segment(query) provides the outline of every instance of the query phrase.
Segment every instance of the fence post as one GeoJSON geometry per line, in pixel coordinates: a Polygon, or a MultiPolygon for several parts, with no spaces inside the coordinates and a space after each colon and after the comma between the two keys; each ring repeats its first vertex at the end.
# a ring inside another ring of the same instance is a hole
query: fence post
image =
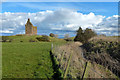
{"type": "Polygon", "coordinates": [[[51,45],[51,52],[53,49],[53,42],[51,45]]]}
{"type": "Polygon", "coordinates": [[[67,67],[65,68],[64,77],[65,78],[66,78],[68,71],[68,69],[70,65],[70,63],[72,56],[73,53],[71,53],[68,60],[67,67]]]}
{"type": "Polygon", "coordinates": [[[60,62],[59,65],[59,67],[62,62],[64,55],[64,51],[61,56],[60,62]]]}
{"type": "Polygon", "coordinates": [[[86,62],[84,71],[82,77],[82,79],[80,80],[83,80],[86,69],[87,65],[88,62],[86,62]]]}

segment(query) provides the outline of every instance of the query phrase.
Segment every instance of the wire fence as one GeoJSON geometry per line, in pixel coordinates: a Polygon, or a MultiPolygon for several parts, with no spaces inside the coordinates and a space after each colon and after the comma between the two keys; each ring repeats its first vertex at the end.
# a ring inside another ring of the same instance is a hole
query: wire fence
{"type": "MultiPolygon", "coordinates": [[[[61,68],[63,72],[63,77],[66,78],[67,78],[67,76],[69,69],[71,61],[71,59],[73,58],[73,54],[72,50],[71,53],[70,53],[68,58],[64,61],[65,52],[63,52],[65,51],[61,52],[61,55],[58,60],[59,64],[59,66],[60,68],[63,64],[64,66],[64,68],[61,68]],[[62,63],[65,62],[64,64],[62,63]]],[[[101,78],[106,78],[104,75],[99,72],[97,72],[94,68],[89,65],[87,65],[88,63],[88,61],[85,59],[83,54],[85,53],[82,53],[81,55],[84,60],[84,63],[86,64],[83,64],[87,66],[84,67],[84,70],[82,76],[84,79],[84,75],[87,73],[86,70],[87,69],[89,68],[90,72],[91,72],[98,75],[100,79],[101,78]]],[[[50,49],[54,49],[56,47],[54,44],[54,47],[52,43],[52,48],[50,49]]],[[[58,58],[55,54],[56,60],[58,58]]],[[[118,74],[117,70],[116,73],[117,74],[118,74]]],[[[80,62],[82,63],[81,59],[80,62]]],[[[81,65],[80,67],[82,67],[81,65]]],[[[89,62],[89,63],[90,63],[91,62],[89,62]]],[[[105,63],[105,65],[106,65],[106,64],[105,63]]],[[[107,69],[107,68],[106,67],[106,69],[107,69]]]]}

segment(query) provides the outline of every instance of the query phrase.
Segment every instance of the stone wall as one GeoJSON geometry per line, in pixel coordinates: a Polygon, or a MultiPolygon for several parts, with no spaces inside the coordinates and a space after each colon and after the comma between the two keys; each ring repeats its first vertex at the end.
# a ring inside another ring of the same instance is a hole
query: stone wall
{"type": "Polygon", "coordinates": [[[33,34],[36,35],[37,33],[37,27],[33,27],[33,34]]]}

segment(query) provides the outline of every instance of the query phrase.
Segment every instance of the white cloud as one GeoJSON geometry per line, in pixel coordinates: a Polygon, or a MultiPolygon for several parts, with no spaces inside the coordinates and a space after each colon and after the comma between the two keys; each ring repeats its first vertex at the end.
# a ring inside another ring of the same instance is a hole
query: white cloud
{"type": "Polygon", "coordinates": [[[108,34],[108,35],[118,35],[118,15],[114,15],[105,19],[95,27],[93,28],[100,33],[104,32],[105,34],[108,34]],[[106,33],[105,32],[106,32],[106,33]]]}
{"type": "Polygon", "coordinates": [[[13,31],[6,30],[2,31],[1,29],[0,33],[13,33],[13,31]]]}
{"type": "MultiPolygon", "coordinates": [[[[78,29],[80,25],[83,29],[87,28],[91,28],[99,32],[105,33],[105,30],[112,32],[112,30],[118,29],[117,28],[118,16],[116,15],[111,16],[113,17],[109,17],[105,19],[105,16],[100,15],[96,15],[93,13],[92,12],[88,14],[78,13],[78,12],[67,9],[59,9],[61,10],[52,11],[48,11],[50,10],[34,13],[11,13],[9,12],[1,13],[0,16],[2,15],[2,19],[0,19],[0,23],[2,23],[2,31],[0,32],[5,33],[10,33],[8,32],[12,33],[12,32],[16,34],[20,33],[24,33],[25,29],[25,23],[26,23],[28,18],[30,18],[32,23],[33,23],[33,25],[38,27],[38,30],[47,30],[45,29],[50,30],[70,30],[74,31],[78,29]]],[[[107,32],[106,33],[107,35],[107,32]]]]}

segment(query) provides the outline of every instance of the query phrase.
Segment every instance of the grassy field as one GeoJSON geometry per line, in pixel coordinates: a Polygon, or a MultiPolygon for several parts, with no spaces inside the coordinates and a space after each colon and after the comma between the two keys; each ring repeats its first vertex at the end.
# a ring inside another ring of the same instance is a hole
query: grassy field
{"type": "Polygon", "coordinates": [[[51,78],[53,74],[52,62],[51,61],[49,53],[51,47],[51,43],[46,42],[42,42],[40,43],[3,43],[2,46],[2,59],[3,63],[2,68],[3,78],[47,78],[47,77],[51,78]]]}
{"type": "MultiPolygon", "coordinates": [[[[13,43],[17,43],[22,41],[23,42],[29,42],[30,39],[32,39],[38,42],[40,42],[35,38],[38,37],[43,37],[41,35],[37,35],[29,36],[24,35],[22,36],[6,36],[8,39],[9,41],[11,38],[12,42],[13,43]]],[[[50,40],[50,42],[66,42],[62,39],[54,38],[55,37],[50,37],[48,36],[50,40]]],[[[1,35],[0,37],[1,39],[1,35]]]]}
{"type": "Polygon", "coordinates": [[[29,42],[30,39],[36,39],[36,37],[41,37],[38,35],[36,36],[8,36],[9,39],[12,39],[12,42],[3,42],[2,45],[2,77],[5,78],[52,78],[52,77],[54,74],[54,72],[51,59],[50,55],[51,45],[52,43],[56,45],[59,45],[64,43],[66,42],[62,39],[55,38],[49,37],[51,42],[38,42],[40,41],[34,42],[29,42]]]}
{"type": "MultiPolygon", "coordinates": [[[[67,42],[63,39],[61,39],[49,37],[50,41],[51,42],[38,42],[40,41],[34,42],[29,42],[30,39],[36,39],[36,37],[42,37],[39,35],[35,36],[8,36],[9,39],[12,39],[12,42],[3,42],[2,45],[2,76],[4,78],[52,78],[53,75],[54,77],[54,70],[50,55],[51,45],[53,42],[54,46],[54,47],[60,45],[64,44],[67,42]]],[[[73,39],[74,39],[74,37],[70,38],[73,39]]],[[[55,51],[58,52],[58,51],[59,50],[55,51]]],[[[68,46],[66,49],[67,50],[68,46]]]]}

